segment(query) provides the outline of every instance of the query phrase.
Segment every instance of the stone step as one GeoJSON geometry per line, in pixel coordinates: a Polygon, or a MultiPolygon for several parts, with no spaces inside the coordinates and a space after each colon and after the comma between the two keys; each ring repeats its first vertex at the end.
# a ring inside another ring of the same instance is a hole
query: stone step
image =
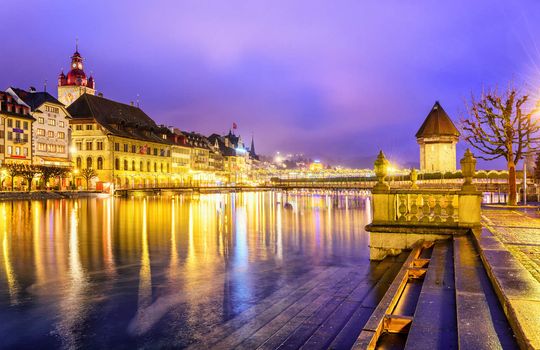
{"type": "Polygon", "coordinates": [[[484,349],[514,349],[518,348],[507,320],[498,301],[476,249],[470,236],[456,236],[454,240],[454,265],[457,331],[459,348],[479,350],[484,349]]]}
{"type": "Polygon", "coordinates": [[[405,349],[458,349],[454,284],[453,251],[452,240],[438,242],[434,245],[428,268],[423,283],[414,314],[414,318],[406,342],[405,349]]]}

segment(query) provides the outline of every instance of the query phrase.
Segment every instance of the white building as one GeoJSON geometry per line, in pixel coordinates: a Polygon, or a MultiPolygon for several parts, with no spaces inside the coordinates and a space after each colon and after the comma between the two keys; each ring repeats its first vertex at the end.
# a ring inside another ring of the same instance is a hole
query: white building
{"type": "Polygon", "coordinates": [[[67,167],[71,165],[69,150],[70,140],[70,116],[63,104],[47,92],[39,92],[32,88],[28,91],[11,87],[6,91],[19,103],[29,107],[32,115],[35,120],[32,124],[32,164],[37,165],[62,166],[67,167]]]}

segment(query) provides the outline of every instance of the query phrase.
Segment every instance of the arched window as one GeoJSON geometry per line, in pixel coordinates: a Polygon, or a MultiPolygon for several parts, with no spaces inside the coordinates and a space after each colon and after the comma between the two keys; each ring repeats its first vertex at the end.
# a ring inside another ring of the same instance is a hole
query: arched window
{"type": "Polygon", "coordinates": [[[157,172],[157,163],[154,163],[154,172],[157,172]]]}
{"type": "Polygon", "coordinates": [[[103,168],[103,159],[102,157],[98,157],[97,162],[97,168],[98,170],[102,170],[103,168]]]}
{"type": "Polygon", "coordinates": [[[166,169],[167,169],[167,173],[171,172],[170,171],[169,164],[167,164],[166,169]]]}
{"type": "Polygon", "coordinates": [[[82,165],[82,161],[81,157],[77,157],[76,162],[76,168],[80,169],[82,165]]]}
{"type": "Polygon", "coordinates": [[[124,160],[124,170],[128,170],[128,161],[126,160],[124,160]]]}
{"type": "Polygon", "coordinates": [[[133,159],[132,164],[132,171],[135,171],[136,169],[135,165],[135,161],[133,159]]]}
{"type": "Polygon", "coordinates": [[[115,161],[115,170],[120,170],[120,162],[119,158],[116,158],[115,161]]]}
{"type": "Polygon", "coordinates": [[[141,160],[140,163],[139,171],[143,171],[143,163],[141,160]]]}
{"type": "Polygon", "coordinates": [[[92,168],[92,158],[90,157],[88,157],[86,161],[86,167],[88,168],[92,168]]]}
{"type": "Polygon", "coordinates": [[[146,171],[149,171],[147,172],[151,171],[151,164],[148,160],[147,165],[146,171]]]}
{"type": "Polygon", "coordinates": [[[163,167],[163,163],[161,163],[161,170],[159,170],[163,173],[164,168],[163,167]]]}

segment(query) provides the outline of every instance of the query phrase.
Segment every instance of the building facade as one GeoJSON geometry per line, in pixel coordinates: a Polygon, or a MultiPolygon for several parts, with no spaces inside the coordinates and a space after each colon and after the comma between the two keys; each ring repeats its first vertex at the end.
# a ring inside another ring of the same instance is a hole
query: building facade
{"type": "Polygon", "coordinates": [[[32,125],[32,161],[34,165],[60,166],[65,167],[71,166],[71,161],[69,152],[70,144],[70,127],[69,120],[71,119],[63,104],[47,92],[38,92],[33,89],[29,91],[15,88],[10,88],[6,91],[11,95],[20,103],[28,106],[35,121],[32,125]]]}
{"type": "Polygon", "coordinates": [[[35,121],[30,112],[30,108],[24,104],[20,103],[9,93],[0,91],[0,161],[2,165],[12,163],[32,165],[32,123],[35,121]]]}
{"type": "Polygon", "coordinates": [[[70,70],[66,76],[63,71],[62,71],[58,78],[58,100],[67,107],[82,95],[85,94],[95,95],[95,82],[93,77],[91,75],[88,79],[84,70],[83,58],[78,51],[78,46],[71,58],[70,70]]]}
{"type": "Polygon", "coordinates": [[[456,147],[460,134],[448,115],[437,100],[420,128],[416,134],[417,141],[420,148],[420,170],[427,172],[452,172],[456,171],[456,147]]]}
{"type": "Polygon", "coordinates": [[[160,127],[147,115],[140,108],[89,94],[84,94],[68,107],[68,111],[71,115],[72,141],[75,148],[73,157],[75,166],[79,171],[77,178],[77,186],[85,185],[81,174],[83,169],[89,168],[96,169],[97,177],[92,180],[97,189],[108,189],[112,184],[116,188],[128,188],[172,186],[171,142],[169,138],[170,131],[166,128],[160,127]]]}

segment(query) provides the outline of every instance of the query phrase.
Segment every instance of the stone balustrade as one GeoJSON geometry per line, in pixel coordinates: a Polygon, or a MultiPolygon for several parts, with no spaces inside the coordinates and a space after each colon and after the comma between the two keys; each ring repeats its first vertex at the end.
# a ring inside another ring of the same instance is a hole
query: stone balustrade
{"type": "Polygon", "coordinates": [[[411,248],[414,243],[421,239],[428,240],[447,239],[449,235],[464,234],[481,227],[481,209],[482,193],[477,190],[472,181],[475,171],[476,161],[468,149],[461,162],[464,179],[461,189],[424,189],[417,186],[413,170],[411,174],[412,183],[409,189],[392,189],[385,180],[387,174],[386,169],[388,162],[381,151],[375,163],[375,172],[379,180],[372,192],[373,221],[365,227],[370,233],[370,259],[375,260],[380,260],[389,255],[399,254],[402,250],[411,248]]]}

